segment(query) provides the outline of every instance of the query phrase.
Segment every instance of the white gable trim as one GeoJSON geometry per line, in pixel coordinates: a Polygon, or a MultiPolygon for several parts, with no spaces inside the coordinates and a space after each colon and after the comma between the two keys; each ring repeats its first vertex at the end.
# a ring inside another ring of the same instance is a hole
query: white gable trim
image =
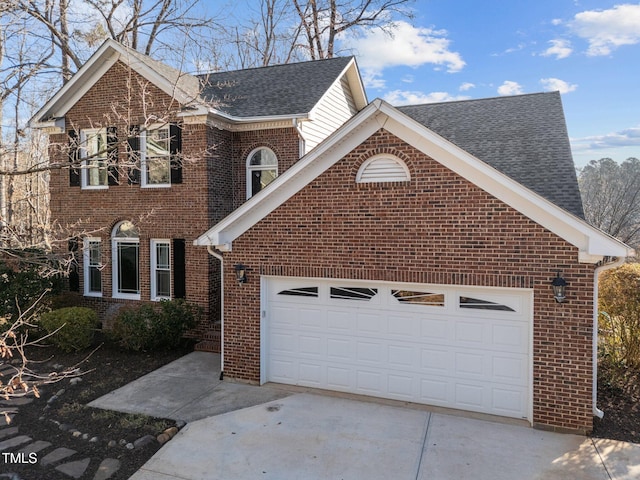
{"type": "Polygon", "coordinates": [[[233,241],[320,175],[379,129],[383,128],[415,147],[528,217],[578,248],[580,261],[595,263],[605,256],[624,257],[634,255],[633,250],[618,240],[591,226],[451,143],[378,98],[279,177],[267,188],[252,198],[196,240],[193,244],[214,246],[222,251],[230,251],[233,241]]]}

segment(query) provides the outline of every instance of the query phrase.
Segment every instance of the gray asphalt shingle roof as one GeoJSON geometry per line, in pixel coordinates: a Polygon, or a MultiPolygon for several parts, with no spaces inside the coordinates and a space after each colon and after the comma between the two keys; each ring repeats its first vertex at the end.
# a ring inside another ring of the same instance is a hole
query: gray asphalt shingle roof
{"type": "Polygon", "coordinates": [[[255,117],[305,114],[309,113],[350,62],[353,57],[340,57],[330,59],[241,70],[208,74],[198,76],[203,84],[202,97],[209,101],[219,101],[215,108],[227,114],[238,117],[255,117]]]}
{"type": "Polygon", "coordinates": [[[402,112],[471,154],[578,217],[584,218],[584,214],[560,96],[558,92],[544,93],[430,104],[397,107],[402,112]]]}

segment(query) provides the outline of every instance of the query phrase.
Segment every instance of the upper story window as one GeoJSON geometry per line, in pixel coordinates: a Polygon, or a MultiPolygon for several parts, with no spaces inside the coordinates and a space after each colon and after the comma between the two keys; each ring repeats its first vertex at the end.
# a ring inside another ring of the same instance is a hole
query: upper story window
{"type": "Polygon", "coordinates": [[[170,130],[169,125],[164,125],[142,131],[140,136],[142,183],[143,186],[169,186],[171,183],[171,173],[170,130]]]}
{"type": "Polygon", "coordinates": [[[82,166],[81,173],[81,184],[83,188],[107,188],[108,184],[108,149],[107,128],[83,130],[81,130],[81,142],[82,146],[81,151],[82,166]]]}
{"type": "Polygon", "coordinates": [[[266,147],[262,147],[252,151],[247,160],[247,198],[251,197],[263,189],[278,176],[278,164],[276,155],[273,151],[266,147]]]}
{"type": "Polygon", "coordinates": [[[163,123],[145,127],[141,126],[133,126],[129,128],[128,151],[130,168],[128,176],[130,184],[139,184],[143,187],[168,187],[174,184],[182,183],[182,162],[181,158],[182,144],[182,128],[174,123],[163,123]]]}
{"type": "Polygon", "coordinates": [[[394,156],[383,154],[376,155],[366,160],[360,167],[356,176],[356,183],[373,183],[396,182],[403,182],[410,181],[410,173],[408,168],[402,160],[394,156]]]}
{"type": "Polygon", "coordinates": [[[113,287],[113,296],[119,298],[140,299],[140,281],[139,258],[139,231],[130,221],[123,221],[116,225],[113,231],[112,238],[112,256],[113,268],[112,277],[113,287]]]}

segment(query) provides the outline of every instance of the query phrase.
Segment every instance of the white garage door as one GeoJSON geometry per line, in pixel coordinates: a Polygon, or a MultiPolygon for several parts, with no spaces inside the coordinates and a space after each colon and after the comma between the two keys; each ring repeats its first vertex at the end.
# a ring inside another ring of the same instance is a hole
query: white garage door
{"type": "Polygon", "coordinates": [[[263,294],[265,327],[263,351],[264,380],[381,397],[519,418],[528,418],[530,390],[530,362],[531,292],[527,290],[374,283],[357,281],[265,277],[263,294]]]}

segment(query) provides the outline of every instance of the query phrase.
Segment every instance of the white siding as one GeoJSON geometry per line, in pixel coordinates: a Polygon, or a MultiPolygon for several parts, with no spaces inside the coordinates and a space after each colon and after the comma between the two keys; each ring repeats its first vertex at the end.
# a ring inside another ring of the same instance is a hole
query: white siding
{"type": "Polygon", "coordinates": [[[342,125],[357,112],[354,100],[346,76],[343,76],[340,81],[336,82],[328,91],[315,108],[313,112],[312,121],[303,123],[302,130],[305,141],[305,153],[307,153],[342,125]]]}

